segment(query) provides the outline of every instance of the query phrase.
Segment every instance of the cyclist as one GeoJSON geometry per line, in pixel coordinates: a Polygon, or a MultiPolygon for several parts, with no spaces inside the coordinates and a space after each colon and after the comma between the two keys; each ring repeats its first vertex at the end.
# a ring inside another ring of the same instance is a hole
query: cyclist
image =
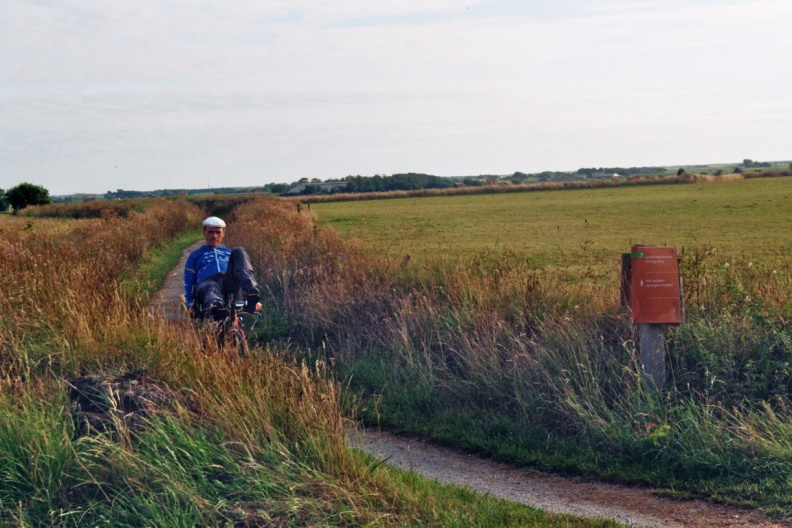
{"type": "Polygon", "coordinates": [[[203,233],[206,244],[189,255],[184,272],[185,301],[190,315],[195,318],[200,311],[216,320],[222,320],[229,313],[225,302],[229,295],[237,296],[242,293],[245,300],[245,311],[252,313],[261,309],[260,296],[249,257],[243,248],[229,249],[222,244],[225,233],[226,223],[218,217],[208,217],[203,222],[203,233]]]}

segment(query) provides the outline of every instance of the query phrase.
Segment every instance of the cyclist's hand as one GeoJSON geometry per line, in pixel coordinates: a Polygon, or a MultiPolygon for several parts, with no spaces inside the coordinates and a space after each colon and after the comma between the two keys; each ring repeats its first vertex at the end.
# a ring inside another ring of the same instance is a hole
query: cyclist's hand
{"type": "Polygon", "coordinates": [[[262,305],[259,301],[256,305],[255,309],[256,311],[257,312],[262,310],[262,305]]]}

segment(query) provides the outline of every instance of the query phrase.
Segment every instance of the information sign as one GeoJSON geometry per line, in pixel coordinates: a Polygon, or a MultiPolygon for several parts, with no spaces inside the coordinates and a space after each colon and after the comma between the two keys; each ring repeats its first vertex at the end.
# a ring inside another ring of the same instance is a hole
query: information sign
{"type": "Polygon", "coordinates": [[[631,268],[630,297],[633,321],[637,323],[660,324],[681,324],[681,314],[680,283],[677,249],[673,247],[645,246],[633,246],[631,250],[631,268]]]}

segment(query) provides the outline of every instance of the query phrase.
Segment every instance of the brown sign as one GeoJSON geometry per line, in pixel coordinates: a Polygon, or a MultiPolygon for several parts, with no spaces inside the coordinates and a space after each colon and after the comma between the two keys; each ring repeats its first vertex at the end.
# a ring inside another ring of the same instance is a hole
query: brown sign
{"type": "Polygon", "coordinates": [[[630,296],[633,321],[637,323],[664,324],[681,324],[681,307],[679,269],[677,251],[675,247],[633,246],[630,256],[631,266],[630,296]]]}

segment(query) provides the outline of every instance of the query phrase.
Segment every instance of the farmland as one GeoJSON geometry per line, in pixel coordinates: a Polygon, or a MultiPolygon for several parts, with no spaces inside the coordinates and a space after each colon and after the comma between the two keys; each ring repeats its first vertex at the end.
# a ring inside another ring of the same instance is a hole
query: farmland
{"type": "Polygon", "coordinates": [[[331,226],[344,237],[362,239],[376,252],[395,258],[407,254],[424,262],[463,258],[486,253],[515,252],[536,268],[561,267],[573,271],[591,267],[613,267],[621,254],[633,243],[715,248],[725,254],[768,262],[783,262],[792,256],[792,178],[768,178],[687,184],[462,196],[436,197],[311,204],[321,225],[331,226]]]}
{"type": "Polygon", "coordinates": [[[792,278],[790,274],[790,179],[780,179],[738,180],[637,188],[573,190],[501,195],[311,204],[320,224],[338,230],[348,242],[336,241],[332,229],[321,230],[314,242],[318,247],[297,264],[299,276],[288,282],[289,337],[332,356],[341,374],[362,398],[363,420],[533,467],[672,488],[677,495],[706,496],[730,503],[757,506],[778,515],[789,515],[791,490],[788,481],[792,452],[788,449],[792,383],[792,278]],[[668,330],[669,385],[661,395],[643,391],[632,326],[618,299],[618,255],[636,242],[681,245],[687,316],[683,325],[668,330]]]}
{"type": "Polygon", "coordinates": [[[657,487],[674,496],[702,497],[789,517],[791,510],[792,279],[790,265],[788,178],[666,186],[321,204],[298,212],[292,203],[272,199],[215,205],[234,218],[227,243],[247,247],[261,283],[265,310],[252,358],[233,358],[201,334],[152,319],[144,309],[151,283],[169,266],[150,263],[185,243],[203,211],[185,202],[142,202],[124,214],[93,211],[89,220],[5,217],[0,225],[13,250],[3,253],[0,331],[0,441],[3,487],[4,522],[73,525],[72,518],[169,525],[178,520],[213,526],[246,519],[262,510],[284,524],[494,525],[536,523],[588,526],[569,519],[541,518],[531,511],[468,497],[383,470],[343,446],[343,428],[350,418],[529,467],[657,487]],[[642,242],[687,244],[682,259],[687,319],[668,333],[669,384],[661,394],[644,391],[632,327],[614,286],[616,262],[639,228],[642,242]],[[86,372],[112,385],[131,379],[154,394],[167,393],[169,404],[150,410],[150,427],[142,431],[116,419],[107,434],[83,436],[67,388],[86,372]],[[666,211],[644,224],[623,212],[666,211]],[[661,238],[654,224],[665,224],[675,235],[661,238]],[[398,234],[412,228],[408,246],[398,234]]]}

